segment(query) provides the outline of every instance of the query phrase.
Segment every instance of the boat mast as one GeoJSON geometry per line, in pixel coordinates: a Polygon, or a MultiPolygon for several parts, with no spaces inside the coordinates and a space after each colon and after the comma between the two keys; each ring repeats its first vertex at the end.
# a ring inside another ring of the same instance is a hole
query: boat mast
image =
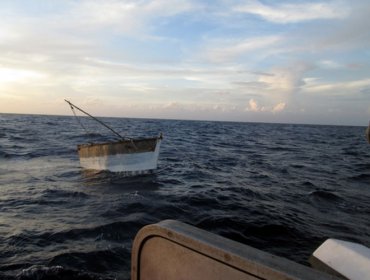
{"type": "Polygon", "coordinates": [[[100,120],[86,112],[80,108],[70,102],[71,101],[65,100],[71,107],[71,109],[75,108],[79,110],[80,111],[93,119],[111,131],[121,139],[124,140],[126,139],[123,137],[118,133],[110,127],[100,120]]]}

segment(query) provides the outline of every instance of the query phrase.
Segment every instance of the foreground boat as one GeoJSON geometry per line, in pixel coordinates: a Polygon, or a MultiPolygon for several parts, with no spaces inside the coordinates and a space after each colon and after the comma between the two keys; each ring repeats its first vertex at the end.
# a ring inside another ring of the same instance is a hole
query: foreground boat
{"type": "Polygon", "coordinates": [[[370,249],[364,245],[352,242],[335,239],[328,239],[315,250],[309,261],[314,268],[324,271],[328,273],[342,277],[345,279],[357,280],[370,279],[370,249]]]}
{"type": "Polygon", "coordinates": [[[359,280],[370,279],[370,249],[360,244],[334,239],[328,239],[315,251],[310,259],[311,268],[282,257],[276,256],[244,244],[239,243],[175,220],[165,220],[155,224],[147,225],[138,232],[133,243],[131,253],[131,280],[174,280],[181,279],[214,280],[230,279],[247,280],[338,280],[342,279],[359,280]]]}
{"type": "Polygon", "coordinates": [[[147,225],[138,232],[133,243],[131,253],[131,280],[176,280],[181,279],[204,280],[221,280],[225,279],[252,280],[313,280],[344,279],[311,268],[284,258],[276,256],[241,243],[236,242],[175,220],[165,220],[155,224],[147,225]]]}
{"type": "Polygon", "coordinates": [[[146,174],[153,172],[157,167],[158,158],[162,139],[162,133],[157,137],[138,139],[125,139],[115,131],[104,123],[73,104],[69,101],[65,100],[70,105],[75,117],[76,115],[74,109],[77,109],[95,120],[113,132],[113,133],[121,139],[113,142],[81,144],[77,146],[81,167],[88,170],[118,172],[126,176],[146,174]]]}

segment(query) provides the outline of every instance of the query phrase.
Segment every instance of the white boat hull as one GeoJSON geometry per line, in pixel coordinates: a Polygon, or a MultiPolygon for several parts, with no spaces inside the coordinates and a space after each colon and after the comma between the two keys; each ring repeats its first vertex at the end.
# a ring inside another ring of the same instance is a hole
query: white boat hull
{"type": "Polygon", "coordinates": [[[161,138],[158,138],[156,142],[155,149],[151,151],[136,152],[128,153],[105,154],[101,154],[96,156],[86,156],[84,157],[80,156],[80,164],[82,168],[89,170],[104,170],[112,172],[117,172],[124,173],[124,175],[135,175],[151,173],[157,166],[158,159],[161,141],[161,138]]]}

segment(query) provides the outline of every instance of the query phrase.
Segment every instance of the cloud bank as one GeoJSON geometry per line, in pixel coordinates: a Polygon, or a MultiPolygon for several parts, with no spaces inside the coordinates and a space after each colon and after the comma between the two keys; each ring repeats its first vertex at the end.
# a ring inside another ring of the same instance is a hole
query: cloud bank
{"type": "Polygon", "coordinates": [[[368,124],[370,103],[369,61],[370,35],[368,31],[370,6],[369,1],[280,1],[276,3],[249,0],[237,1],[215,1],[212,5],[205,1],[176,0],[172,1],[120,1],[116,0],[100,1],[62,1],[46,2],[22,1],[3,1],[0,6],[0,112],[69,114],[68,108],[62,102],[67,97],[79,104],[92,106],[91,100],[99,100],[102,104],[96,112],[101,115],[219,120],[356,124],[368,124]]]}

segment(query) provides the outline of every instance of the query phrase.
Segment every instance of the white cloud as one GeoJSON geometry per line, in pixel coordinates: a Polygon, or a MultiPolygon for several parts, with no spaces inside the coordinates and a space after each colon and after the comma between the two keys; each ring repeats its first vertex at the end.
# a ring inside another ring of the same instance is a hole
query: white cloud
{"type": "Polygon", "coordinates": [[[286,103],[282,102],[280,103],[279,103],[273,107],[272,112],[275,113],[281,112],[285,109],[286,105],[286,103]]]}
{"type": "MultiPolygon", "coordinates": [[[[321,55],[325,52],[329,52],[333,56],[339,55],[341,52],[341,61],[353,53],[343,53],[353,51],[360,53],[369,49],[370,45],[370,33],[367,28],[370,24],[369,12],[370,14],[370,6],[368,1],[357,1],[347,1],[347,8],[345,8],[346,4],[341,5],[340,1],[337,8],[339,15],[341,10],[346,10],[346,16],[326,24],[319,21],[314,21],[301,27],[296,29],[298,31],[291,34],[292,39],[291,44],[295,50],[301,54],[304,52],[313,53],[321,55]]],[[[329,60],[325,57],[319,60],[329,60]]]]}
{"type": "Polygon", "coordinates": [[[249,107],[247,107],[248,112],[249,111],[257,112],[261,109],[258,106],[257,102],[253,99],[250,99],[249,102],[249,107]]]}
{"type": "Polygon", "coordinates": [[[320,60],[322,61],[318,61],[320,62],[318,63],[320,67],[327,69],[338,69],[343,67],[344,66],[339,63],[331,60],[320,60]]]}
{"type": "Polygon", "coordinates": [[[300,89],[304,84],[304,74],[313,67],[309,64],[300,62],[302,63],[295,63],[289,66],[285,67],[271,69],[271,75],[261,75],[258,82],[264,83],[269,91],[273,91],[277,94],[291,94],[300,90],[300,89]]]}
{"type": "MultiPolygon", "coordinates": [[[[215,118],[229,114],[245,116],[273,116],[273,121],[301,108],[306,108],[305,115],[313,111],[327,112],[328,105],[321,100],[329,100],[344,112],[348,103],[364,107],[369,94],[370,83],[366,75],[369,71],[368,59],[370,43],[369,19],[370,5],[365,1],[290,1],[218,1],[212,4],[208,1],[178,0],[141,0],[137,1],[101,0],[58,1],[58,9],[47,9],[46,14],[35,8],[27,10],[28,5],[13,5],[12,15],[4,13],[4,4],[0,4],[0,85],[6,89],[2,95],[24,97],[25,104],[42,96],[45,100],[60,98],[67,94],[83,102],[94,96],[104,96],[107,105],[101,113],[111,114],[110,108],[122,102],[126,106],[136,105],[130,109],[131,114],[151,116],[151,106],[166,118],[166,113],[175,118],[180,111],[183,117],[196,118],[201,114],[206,119],[209,113],[215,118]],[[247,3],[236,8],[229,3],[247,3]],[[283,111],[287,113],[273,115],[283,111]]],[[[125,115],[126,111],[117,109],[116,115],[125,115]]],[[[8,103],[0,102],[1,110],[5,110],[8,103]]],[[[52,108],[58,112],[59,105],[52,108]]],[[[45,9],[45,4],[37,4],[45,9]]]]}
{"type": "Polygon", "coordinates": [[[0,68],[0,83],[8,83],[19,82],[23,82],[27,80],[38,79],[45,77],[46,76],[41,73],[39,73],[35,71],[19,69],[4,68],[0,68]]]}
{"type": "Polygon", "coordinates": [[[286,107],[286,103],[285,102],[281,102],[273,106],[259,106],[257,102],[252,98],[251,98],[248,103],[248,105],[245,110],[245,111],[252,112],[266,112],[277,113],[282,112],[285,108],[286,107]]]}
{"type": "Polygon", "coordinates": [[[246,54],[257,51],[260,52],[264,49],[271,48],[275,45],[280,42],[282,38],[279,36],[267,36],[263,37],[257,37],[249,38],[241,40],[213,39],[208,41],[206,46],[203,52],[203,56],[209,61],[218,63],[223,62],[228,62],[234,60],[234,59],[246,54]]]}
{"type": "Polygon", "coordinates": [[[249,3],[234,8],[234,11],[238,12],[258,15],[268,21],[279,23],[293,23],[312,20],[323,19],[334,19],[343,18],[348,15],[348,8],[343,1],[336,1],[316,3],[289,3],[272,6],[268,6],[257,1],[249,1],[249,3]]]}
{"type": "Polygon", "coordinates": [[[370,79],[363,79],[350,81],[340,82],[326,83],[317,79],[310,81],[310,83],[303,87],[303,91],[309,93],[320,93],[331,94],[333,93],[338,94],[342,94],[347,95],[361,92],[364,89],[370,87],[370,79]]]}
{"type": "Polygon", "coordinates": [[[167,103],[162,106],[163,109],[179,109],[183,107],[184,106],[179,103],[180,102],[175,102],[174,101],[167,103]]]}
{"type": "Polygon", "coordinates": [[[2,26],[2,27],[0,30],[0,42],[13,41],[17,40],[19,37],[19,35],[15,28],[12,27],[11,24],[5,23],[3,21],[2,26]]]}
{"type": "Polygon", "coordinates": [[[5,100],[12,100],[12,98],[16,98],[20,100],[24,100],[26,95],[31,95],[33,94],[35,98],[38,93],[33,90],[34,85],[38,85],[42,87],[47,83],[48,77],[46,74],[38,71],[26,69],[5,67],[0,67],[0,97],[2,100],[0,101],[0,105],[6,112],[9,108],[6,104],[5,100]]]}
{"type": "Polygon", "coordinates": [[[71,12],[71,14],[73,21],[69,23],[72,26],[78,26],[81,28],[91,31],[102,28],[110,28],[110,31],[116,31],[129,34],[134,35],[138,32],[146,32],[146,29],[150,29],[150,22],[153,20],[158,20],[163,17],[171,17],[183,13],[190,12],[198,7],[190,1],[184,0],[175,0],[170,3],[164,0],[136,1],[124,1],[116,0],[96,1],[85,0],[80,2],[76,2],[71,12]]]}

